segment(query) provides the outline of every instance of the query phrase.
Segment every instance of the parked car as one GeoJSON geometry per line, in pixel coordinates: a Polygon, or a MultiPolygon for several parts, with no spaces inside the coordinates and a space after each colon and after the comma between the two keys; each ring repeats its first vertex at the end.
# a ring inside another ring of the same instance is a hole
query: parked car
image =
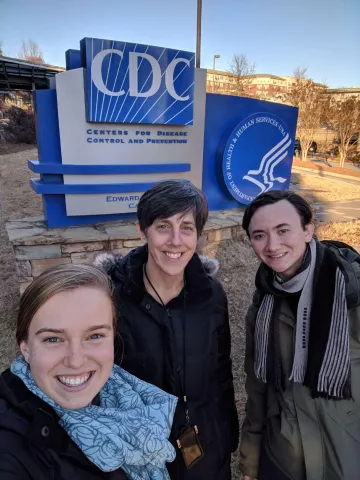
{"type": "Polygon", "coordinates": [[[311,153],[316,154],[317,152],[317,143],[314,141],[313,140],[309,148],[308,152],[311,153]]]}
{"type": "MultiPolygon", "coordinates": [[[[359,133],[355,133],[351,138],[349,142],[349,146],[350,148],[348,154],[348,158],[352,163],[351,157],[355,156],[356,158],[356,153],[359,149],[360,141],[359,133]]],[[[338,157],[339,153],[340,137],[335,137],[333,141],[333,143],[332,147],[330,151],[331,155],[338,157]]]]}
{"type": "Polygon", "coordinates": [[[294,155],[297,157],[299,157],[301,153],[301,147],[300,140],[298,139],[296,139],[294,145],[294,155]]]}
{"type": "MultiPolygon", "coordinates": [[[[359,133],[354,133],[356,134],[353,134],[349,142],[349,145],[357,145],[359,141],[359,133]]],[[[337,137],[333,139],[333,144],[338,145],[340,144],[340,139],[341,138],[337,137]]]]}
{"type": "MultiPolygon", "coordinates": [[[[298,157],[299,156],[300,156],[302,149],[301,144],[299,139],[296,139],[294,145],[294,155],[298,157]]],[[[317,143],[314,141],[312,141],[310,146],[308,150],[308,153],[311,153],[316,154],[317,152],[317,143]]]]}
{"type": "Polygon", "coordinates": [[[357,133],[353,135],[350,140],[349,144],[352,145],[357,145],[359,142],[359,133],[357,133]]]}
{"type": "Polygon", "coordinates": [[[347,158],[348,160],[351,164],[360,168],[360,151],[357,151],[353,149],[348,154],[347,158]]]}

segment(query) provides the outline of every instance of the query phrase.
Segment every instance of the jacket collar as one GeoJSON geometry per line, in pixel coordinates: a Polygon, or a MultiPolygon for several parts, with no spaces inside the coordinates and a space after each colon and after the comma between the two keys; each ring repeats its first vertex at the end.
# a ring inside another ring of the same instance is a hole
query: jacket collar
{"type": "Polygon", "coordinates": [[[46,403],[27,389],[23,382],[8,369],[0,375],[0,399],[8,405],[4,408],[0,410],[0,428],[6,429],[23,436],[32,444],[39,448],[50,448],[58,451],[66,448],[69,438],[64,430],[60,426],[56,415],[53,409],[46,403]],[[8,416],[7,411],[9,407],[15,413],[8,416]]]}
{"type": "MultiPolygon", "coordinates": [[[[134,250],[124,257],[116,261],[111,268],[112,276],[115,282],[120,282],[125,293],[141,302],[145,294],[145,289],[143,279],[143,265],[147,262],[148,256],[148,251],[147,244],[134,250]]],[[[185,277],[187,300],[187,305],[196,304],[209,298],[212,296],[212,288],[210,276],[211,274],[211,268],[215,268],[212,260],[205,257],[201,257],[195,252],[185,269],[185,277]]]]}

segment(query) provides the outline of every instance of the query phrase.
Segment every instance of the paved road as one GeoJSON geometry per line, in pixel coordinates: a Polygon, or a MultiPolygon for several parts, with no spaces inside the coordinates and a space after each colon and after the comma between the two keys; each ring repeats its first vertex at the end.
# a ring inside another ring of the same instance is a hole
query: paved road
{"type": "MultiPolygon", "coordinates": [[[[358,199],[356,199],[332,202],[317,202],[313,204],[316,210],[315,216],[320,220],[326,222],[333,221],[331,222],[347,221],[360,219],[360,194],[358,199]]],[[[344,192],[349,184],[354,184],[360,186],[360,180],[344,179],[337,177],[327,177],[327,178],[343,184],[344,192]]],[[[311,187],[305,187],[298,184],[292,186],[293,191],[301,191],[312,190],[311,187]]],[[[312,172],[301,172],[302,175],[323,178],[322,175],[312,172]]]]}
{"type": "Polygon", "coordinates": [[[348,221],[358,219],[360,219],[360,199],[352,200],[322,203],[318,202],[313,204],[316,210],[315,216],[320,220],[326,222],[335,222],[348,221]]]}
{"type": "MultiPolygon", "coordinates": [[[[308,156],[308,161],[310,161],[320,165],[325,165],[327,164],[323,161],[319,159],[314,157],[308,156]]],[[[345,168],[359,172],[360,170],[360,168],[348,162],[346,162],[344,166],[344,168],[345,168]]],[[[339,167],[339,161],[329,160],[326,162],[329,164],[333,167],[339,167]]]]}

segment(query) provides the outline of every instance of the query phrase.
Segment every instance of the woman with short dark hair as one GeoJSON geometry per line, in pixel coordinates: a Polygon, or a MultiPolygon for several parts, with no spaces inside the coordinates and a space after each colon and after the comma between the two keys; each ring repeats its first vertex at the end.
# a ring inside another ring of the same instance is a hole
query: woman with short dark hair
{"type": "Polygon", "coordinates": [[[136,378],[114,364],[114,337],[116,329],[116,314],[113,299],[113,288],[108,277],[102,270],[90,265],[58,265],[45,272],[33,281],[22,296],[19,309],[16,336],[21,353],[8,370],[0,374],[0,480],[126,480],[169,480],[166,464],[175,458],[175,450],[168,440],[177,399],[155,387],[136,378]]]}
{"type": "Polygon", "coordinates": [[[145,245],[134,250],[123,258],[117,259],[105,254],[96,261],[107,269],[115,285],[119,313],[118,322],[123,341],[123,356],[117,360],[131,373],[179,397],[179,401],[170,438],[178,453],[175,462],[168,467],[172,479],[207,480],[227,480],[231,478],[230,464],[231,452],[236,451],[238,440],[238,421],[234,397],[232,371],[230,355],[230,334],[227,301],[223,288],[214,277],[217,267],[215,261],[199,257],[195,251],[198,241],[208,217],[208,205],[205,195],[191,183],[183,180],[170,180],[157,183],[141,197],[137,210],[139,234],[145,245]]]}

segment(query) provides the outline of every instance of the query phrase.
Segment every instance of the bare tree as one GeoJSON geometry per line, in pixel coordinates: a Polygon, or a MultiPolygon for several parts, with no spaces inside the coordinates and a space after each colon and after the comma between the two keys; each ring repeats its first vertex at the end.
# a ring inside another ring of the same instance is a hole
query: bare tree
{"type": "Polygon", "coordinates": [[[307,77],[307,69],[308,68],[299,66],[294,69],[293,76],[297,79],[306,79],[307,77]]]}
{"type": "Polygon", "coordinates": [[[301,157],[302,161],[306,161],[308,151],[314,138],[316,131],[320,126],[322,122],[326,120],[329,110],[329,100],[326,94],[326,86],[315,83],[307,77],[307,71],[304,67],[299,67],[293,71],[295,79],[287,92],[282,99],[285,103],[298,107],[299,111],[297,130],[296,134],[300,141],[301,147],[301,157]]]}
{"type": "Polygon", "coordinates": [[[43,54],[40,48],[36,42],[31,39],[27,40],[29,41],[22,40],[22,46],[20,51],[18,55],[20,59],[26,60],[35,63],[39,63],[43,64],[44,62],[43,54]]]}
{"type": "Polygon", "coordinates": [[[4,41],[0,40],[0,56],[4,55],[3,54],[3,42],[4,41]]]}
{"type": "Polygon", "coordinates": [[[360,133],[360,99],[354,96],[353,96],[342,99],[337,99],[335,98],[331,100],[330,117],[330,124],[335,132],[337,133],[339,145],[340,167],[343,167],[349,153],[350,147],[350,142],[360,133]]]}
{"type": "Polygon", "coordinates": [[[252,77],[256,70],[256,64],[250,62],[244,54],[234,54],[231,62],[229,66],[229,71],[232,75],[233,80],[232,85],[232,93],[242,96],[255,96],[251,94],[252,77]]]}

